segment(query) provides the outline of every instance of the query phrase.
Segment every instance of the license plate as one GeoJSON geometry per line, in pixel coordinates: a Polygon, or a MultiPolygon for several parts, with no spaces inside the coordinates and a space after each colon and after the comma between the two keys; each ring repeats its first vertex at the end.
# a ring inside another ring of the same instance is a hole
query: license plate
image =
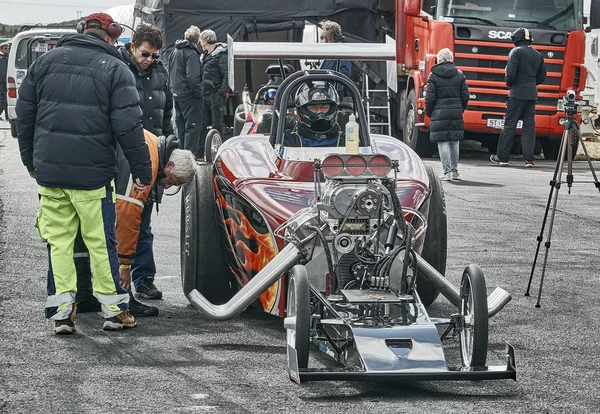
{"type": "MultiPolygon", "coordinates": [[[[505,120],[503,119],[487,119],[487,126],[496,129],[502,129],[504,125],[505,120]]],[[[520,120],[517,123],[517,129],[522,129],[523,122],[524,121],[520,120]]]]}

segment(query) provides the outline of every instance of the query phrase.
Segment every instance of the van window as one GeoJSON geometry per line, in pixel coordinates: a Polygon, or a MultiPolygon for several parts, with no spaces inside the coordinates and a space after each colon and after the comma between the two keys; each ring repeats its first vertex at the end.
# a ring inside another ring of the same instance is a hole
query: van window
{"type": "Polygon", "coordinates": [[[23,39],[18,46],[16,56],[15,65],[17,69],[26,69],[39,57],[49,50],[53,49],[56,45],[59,39],[34,38],[29,39],[23,39]]]}

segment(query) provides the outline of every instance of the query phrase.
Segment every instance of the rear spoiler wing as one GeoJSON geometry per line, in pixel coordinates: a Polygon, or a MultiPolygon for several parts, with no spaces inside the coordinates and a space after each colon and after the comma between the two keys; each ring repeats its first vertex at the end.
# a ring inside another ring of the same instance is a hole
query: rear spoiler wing
{"type": "Polygon", "coordinates": [[[386,35],[386,43],[309,43],[287,42],[234,42],[232,37],[227,35],[228,51],[228,81],[230,88],[234,90],[234,59],[266,60],[301,59],[330,59],[372,61],[386,61],[387,86],[397,93],[397,79],[396,46],[395,40],[386,35]]]}

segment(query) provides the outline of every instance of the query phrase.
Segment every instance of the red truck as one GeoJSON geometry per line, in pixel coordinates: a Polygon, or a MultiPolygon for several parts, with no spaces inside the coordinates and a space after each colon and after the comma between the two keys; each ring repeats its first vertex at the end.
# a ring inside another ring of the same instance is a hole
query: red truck
{"type": "MultiPolygon", "coordinates": [[[[398,101],[395,123],[396,129],[403,132],[403,138],[420,156],[431,156],[436,149],[429,141],[428,131],[429,119],[425,114],[425,86],[438,51],[446,47],[453,51],[456,65],[465,74],[470,92],[470,101],[464,114],[466,138],[479,141],[492,152],[496,151],[498,136],[503,125],[508,89],[505,83],[505,69],[509,52],[513,46],[511,33],[519,26],[528,28],[533,35],[535,48],[543,55],[548,72],[546,82],[538,87],[539,95],[536,107],[536,136],[542,146],[546,159],[557,159],[565,115],[562,108],[562,99],[569,88],[579,93],[585,88],[586,70],[583,65],[585,52],[585,36],[582,0],[396,0],[387,2],[380,0],[380,9],[389,24],[393,15],[394,30],[397,46],[397,65],[399,80],[398,101]]],[[[592,11],[596,6],[597,0],[592,0],[592,11]]]]}

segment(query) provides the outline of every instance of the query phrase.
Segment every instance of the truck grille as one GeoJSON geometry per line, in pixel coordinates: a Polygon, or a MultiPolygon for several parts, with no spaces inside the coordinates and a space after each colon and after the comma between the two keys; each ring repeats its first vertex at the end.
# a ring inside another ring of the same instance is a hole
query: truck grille
{"type": "MultiPolygon", "coordinates": [[[[504,114],[506,108],[489,106],[500,102],[506,102],[508,90],[505,84],[505,76],[504,72],[507,62],[509,53],[513,46],[509,43],[492,44],[488,42],[457,39],[455,46],[455,63],[465,74],[471,93],[471,98],[467,110],[479,111],[492,114],[504,114]],[[489,81],[488,85],[480,83],[489,81]]],[[[547,78],[544,84],[547,87],[540,91],[547,94],[557,95],[550,97],[540,97],[537,102],[536,115],[556,115],[556,109],[548,110],[548,107],[556,108],[558,101],[563,68],[562,60],[565,54],[564,48],[558,51],[556,46],[548,47],[549,50],[545,50],[545,46],[539,45],[535,47],[544,56],[547,69],[547,78]],[[545,106],[544,110],[540,110],[539,106],[545,106]]]]}

